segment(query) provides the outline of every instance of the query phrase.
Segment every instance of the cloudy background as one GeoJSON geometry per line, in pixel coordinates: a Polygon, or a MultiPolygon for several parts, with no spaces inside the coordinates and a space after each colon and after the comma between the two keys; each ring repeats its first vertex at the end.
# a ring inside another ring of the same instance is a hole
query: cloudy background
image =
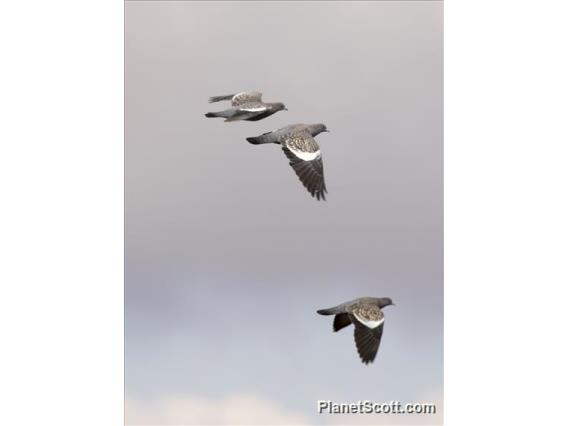
{"type": "Polygon", "coordinates": [[[125,6],[126,255],[126,421],[133,424],[250,423],[317,424],[338,422],[415,424],[440,422],[440,416],[325,416],[316,414],[317,399],[351,402],[367,399],[379,402],[436,402],[441,412],[443,375],[442,94],[442,2],[127,2],[125,6]],[[297,122],[324,122],[331,131],[317,137],[322,149],[329,201],[317,203],[304,189],[277,145],[250,146],[244,139],[297,122]],[[397,306],[387,308],[383,340],[375,363],[365,367],[358,359],[351,329],[333,334],[330,317],[317,316],[315,310],[364,295],[392,297],[397,306]],[[260,89],[268,102],[283,101],[289,109],[259,122],[228,123],[202,116],[207,111],[222,109],[223,104],[207,104],[208,96],[260,89]]]}

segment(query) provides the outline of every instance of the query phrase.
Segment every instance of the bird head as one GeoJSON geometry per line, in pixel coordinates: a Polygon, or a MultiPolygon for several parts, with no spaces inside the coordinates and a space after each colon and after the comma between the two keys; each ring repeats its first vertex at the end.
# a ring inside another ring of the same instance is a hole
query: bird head
{"type": "Polygon", "coordinates": [[[284,104],[279,102],[273,104],[273,109],[276,111],[284,110],[286,111],[288,110],[284,104]]]}
{"type": "Polygon", "coordinates": [[[387,297],[385,298],[380,298],[379,300],[379,304],[380,308],[391,305],[395,305],[392,301],[392,299],[387,297]]]}
{"type": "Polygon", "coordinates": [[[319,123],[317,124],[312,124],[308,126],[309,128],[309,130],[312,136],[315,136],[323,132],[329,132],[325,124],[319,123]]]}

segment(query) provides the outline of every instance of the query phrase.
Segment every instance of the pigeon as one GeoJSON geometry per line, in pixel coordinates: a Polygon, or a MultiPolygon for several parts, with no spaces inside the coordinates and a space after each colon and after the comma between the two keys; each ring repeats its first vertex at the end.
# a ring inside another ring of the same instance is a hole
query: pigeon
{"type": "Polygon", "coordinates": [[[253,121],[257,121],[267,117],[281,110],[288,110],[283,103],[264,103],[262,100],[262,93],[254,91],[244,92],[231,95],[215,96],[210,98],[208,102],[212,103],[227,100],[231,101],[231,108],[220,112],[210,112],[204,115],[209,118],[216,117],[224,118],[226,122],[242,120],[253,121]]]}
{"type": "Polygon", "coordinates": [[[335,315],[333,323],[333,330],[336,332],[353,323],[355,328],[354,335],[357,350],[362,362],[368,364],[374,361],[378,350],[383,331],[384,315],[381,309],[389,305],[394,305],[391,299],[387,297],[381,298],[363,297],[342,304],[332,308],[318,310],[317,313],[323,315],[335,315]]]}
{"type": "Polygon", "coordinates": [[[327,191],[324,178],[322,158],[319,146],[313,137],[322,132],[329,132],[324,124],[293,124],[275,131],[266,133],[256,137],[250,137],[246,140],[254,145],[272,143],[280,144],[289,161],[290,166],[293,168],[300,180],[309,193],[318,200],[325,200],[325,194],[327,191]]]}

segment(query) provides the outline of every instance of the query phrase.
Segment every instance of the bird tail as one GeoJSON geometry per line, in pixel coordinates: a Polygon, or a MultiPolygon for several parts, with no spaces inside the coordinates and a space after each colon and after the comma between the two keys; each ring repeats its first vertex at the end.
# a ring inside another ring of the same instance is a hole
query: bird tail
{"type": "Polygon", "coordinates": [[[249,137],[245,139],[250,143],[256,145],[261,144],[271,143],[274,141],[268,136],[273,132],[268,132],[264,134],[256,137],[249,137]]]}
{"type": "Polygon", "coordinates": [[[209,103],[219,102],[220,101],[226,100],[230,100],[236,95],[232,94],[234,95],[230,95],[214,96],[209,98],[209,103]]]}
{"type": "Polygon", "coordinates": [[[334,308],[322,309],[318,310],[317,313],[321,315],[334,315],[342,313],[344,313],[343,305],[338,305],[340,306],[332,307],[334,308]]]}
{"type": "Polygon", "coordinates": [[[224,118],[228,118],[230,115],[228,111],[222,111],[218,112],[209,112],[205,114],[205,117],[211,118],[220,117],[224,118]]]}
{"type": "Polygon", "coordinates": [[[263,143],[261,137],[249,137],[245,139],[249,142],[249,143],[257,145],[263,143]]]}

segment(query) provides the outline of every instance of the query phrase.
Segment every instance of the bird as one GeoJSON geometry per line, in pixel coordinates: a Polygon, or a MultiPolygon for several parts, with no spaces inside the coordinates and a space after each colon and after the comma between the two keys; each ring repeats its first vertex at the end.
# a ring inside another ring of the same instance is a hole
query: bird
{"type": "Polygon", "coordinates": [[[383,331],[384,320],[385,318],[382,310],[385,306],[394,305],[391,299],[387,297],[381,298],[367,297],[363,297],[339,305],[332,308],[318,310],[317,313],[321,315],[335,315],[333,323],[333,330],[336,332],[352,324],[354,325],[354,337],[357,350],[361,360],[366,365],[373,362],[377,354],[383,331]]]}
{"type": "Polygon", "coordinates": [[[257,121],[267,117],[281,110],[287,110],[284,104],[279,102],[273,103],[264,103],[262,100],[262,93],[257,91],[249,91],[235,94],[210,97],[209,102],[211,103],[228,100],[231,100],[231,108],[223,111],[206,113],[205,116],[209,118],[218,117],[225,118],[224,122],[239,121],[237,120],[257,121]]]}
{"type": "Polygon", "coordinates": [[[327,190],[324,179],[322,158],[319,146],[313,137],[322,132],[329,132],[326,126],[320,123],[314,124],[300,124],[293,124],[272,132],[268,132],[256,137],[248,137],[247,141],[255,145],[271,143],[280,144],[289,161],[289,163],[308,192],[318,200],[325,200],[325,194],[327,190]]]}

